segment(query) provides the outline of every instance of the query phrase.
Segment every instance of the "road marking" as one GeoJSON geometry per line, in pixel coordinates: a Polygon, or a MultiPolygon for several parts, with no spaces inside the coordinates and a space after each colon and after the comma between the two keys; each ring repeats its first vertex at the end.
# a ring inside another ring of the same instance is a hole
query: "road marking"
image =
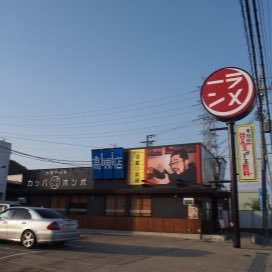
{"type": "Polygon", "coordinates": [[[259,253],[257,252],[255,257],[251,265],[251,266],[248,271],[251,272],[265,272],[269,254],[263,253],[259,253]]]}
{"type": "Polygon", "coordinates": [[[75,244],[68,244],[68,243],[65,245],[73,247],[82,248],[84,246],[80,246],[75,244]]]}
{"type": "Polygon", "coordinates": [[[24,253],[20,253],[9,255],[4,257],[0,257],[0,261],[1,260],[12,257],[20,255],[24,255],[31,254],[31,253],[26,252],[24,253]]]}
{"type": "MultiPolygon", "coordinates": [[[[0,257],[0,261],[1,260],[12,257],[22,255],[37,254],[41,253],[42,252],[48,252],[46,251],[27,251],[29,252],[25,252],[14,254],[9,255],[2,257],[0,257]]],[[[7,249],[11,250],[9,248],[5,248],[3,249],[7,249]]]]}
{"type": "Polygon", "coordinates": [[[20,251],[25,252],[25,250],[22,250],[14,248],[4,247],[0,247],[0,249],[7,250],[16,251],[20,251]]]}

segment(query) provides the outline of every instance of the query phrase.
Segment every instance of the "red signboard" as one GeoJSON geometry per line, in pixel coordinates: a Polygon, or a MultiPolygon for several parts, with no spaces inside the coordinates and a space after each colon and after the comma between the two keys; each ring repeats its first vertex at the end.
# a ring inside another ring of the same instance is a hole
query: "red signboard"
{"type": "Polygon", "coordinates": [[[206,109],[209,112],[221,121],[239,120],[244,117],[252,110],[254,102],[256,92],[255,91],[254,82],[250,75],[246,72],[238,68],[231,67],[227,67],[216,71],[207,78],[204,83],[202,87],[201,94],[201,98],[203,105],[206,109]]]}

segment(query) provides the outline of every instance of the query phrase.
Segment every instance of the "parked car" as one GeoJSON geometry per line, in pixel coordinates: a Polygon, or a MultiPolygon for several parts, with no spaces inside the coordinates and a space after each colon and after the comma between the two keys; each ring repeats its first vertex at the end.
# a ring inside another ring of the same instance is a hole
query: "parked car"
{"type": "Polygon", "coordinates": [[[61,214],[51,209],[34,207],[19,207],[12,207],[5,210],[0,213],[0,239],[17,241],[22,243],[25,248],[33,248],[38,243],[44,243],[48,242],[59,243],[64,243],[67,241],[77,239],[80,237],[78,228],[79,224],[76,220],[68,219],[61,214]]]}

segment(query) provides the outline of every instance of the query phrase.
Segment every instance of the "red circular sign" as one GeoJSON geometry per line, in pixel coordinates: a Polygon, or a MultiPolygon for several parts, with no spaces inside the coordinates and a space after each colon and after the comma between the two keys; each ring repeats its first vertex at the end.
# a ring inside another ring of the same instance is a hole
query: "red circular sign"
{"type": "Polygon", "coordinates": [[[246,72],[238,68],[231,67],[227,67],[216,71],[209,76],[205,81],[202,87],[201,92],[201,97],[202,103],[206,110],[216,117],[219,120],[224,121],[237,120],[241,119],[247,115],[252,109],[254,104],[255,94],[256,94],[255,89],[254,82],[250,75],[246,72]]]}

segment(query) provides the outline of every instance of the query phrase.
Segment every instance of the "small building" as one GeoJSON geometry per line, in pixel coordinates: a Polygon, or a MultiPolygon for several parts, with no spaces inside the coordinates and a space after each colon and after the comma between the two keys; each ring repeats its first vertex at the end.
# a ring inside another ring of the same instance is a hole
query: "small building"
{"type": "Polygon", "coordinates": [[[28,205],[52,207],[78,220],[81,228],[104,229],[113,229],[117,230],[197,234],[204,233],[214,233],[218,231],[219,225],[219,207],[228,209],[230,193],[216,185],[216,177],[220,176],[215,170],[218,166],[216,159],[200,142],[190,144],[127,149],[120,148],[92,150],[92,167],[66,168],[34,170],[27,171],[24,175],[22,188],[15,193],[17,197],[25,197],[28,205]]]}
{"type": "MultiPolygon", "coordinates": [[[[21,194],[22,190],[23,174],[16,174],[12,175],[8,175],[7,177],[6,186],[6,200],[9,201],[19,201],[18,196],[19,195],[21,194]]],[[[21,203],[24,202],[23,197],[21,197],[21,203]]]]}
{"type": "Polygon", "coordinates": [[[7,142],[3,141],[0,141],[0,183],[0,200],[5,200],[6,190],[6,182],[8,173],[9,165],[11,150],[11,144],[7,142]]]}

